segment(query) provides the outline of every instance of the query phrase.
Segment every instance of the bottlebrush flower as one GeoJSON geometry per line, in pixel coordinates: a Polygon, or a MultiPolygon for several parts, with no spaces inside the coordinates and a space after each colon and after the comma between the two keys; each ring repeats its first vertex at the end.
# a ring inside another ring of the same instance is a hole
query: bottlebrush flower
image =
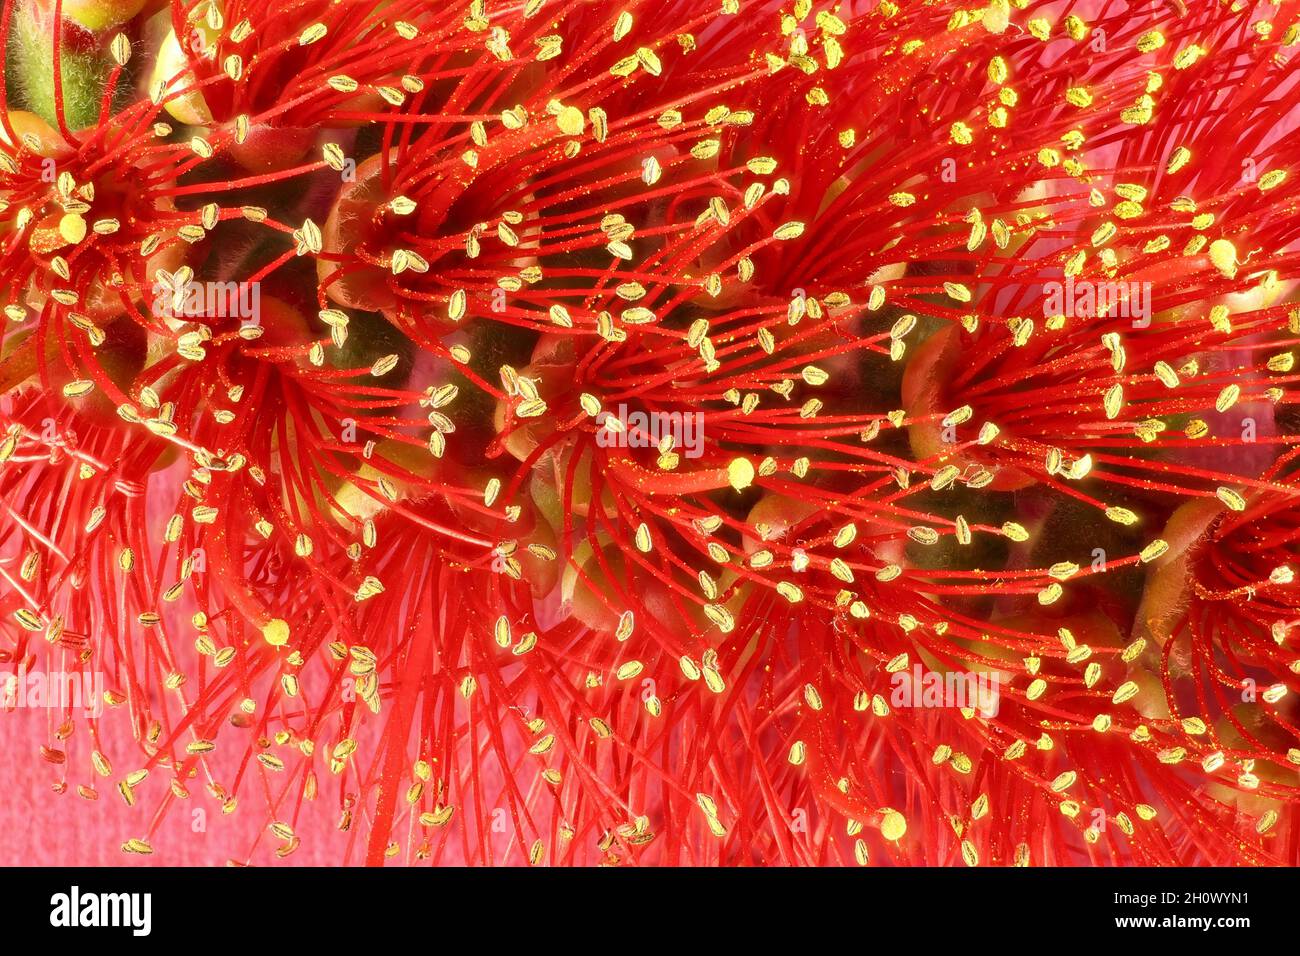
{"type": "Polygon", "coordinates": [[[64,7],[18,1],[3,7],[11,42],[0,167],[0,252],[7,320],[0,357],[0,654],[23,671],[72,667],[105,675],[104,714],[64,706],[39,746],[60,790],[120,801],[126,852],[179,855],[181,807],[216,813],[232,861],[723,864],[1294,863],[1294,598],[1289,565],[1297,267],[1293,12],[1267,5],[1135,9],[994,0],[987,6],[633,0],[624,6],[575,0],[439,7],[417,0],[258,6],[236,0],[64,7]]]}

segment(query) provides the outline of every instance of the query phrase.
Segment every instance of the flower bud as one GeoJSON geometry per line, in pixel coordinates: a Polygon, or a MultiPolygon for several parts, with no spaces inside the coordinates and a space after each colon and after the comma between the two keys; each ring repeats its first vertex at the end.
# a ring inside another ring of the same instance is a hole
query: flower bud
{"type": "MultiPolygon", "coordinates": [[[[90,31],[103,31],[123,24],[135,16],[145,6],[146,0],[64,0],[61,9],[63,17],[90,31]]],[[[52,13],[55,6],[54,0],[41,0],[41,6],[52,13]]]]}

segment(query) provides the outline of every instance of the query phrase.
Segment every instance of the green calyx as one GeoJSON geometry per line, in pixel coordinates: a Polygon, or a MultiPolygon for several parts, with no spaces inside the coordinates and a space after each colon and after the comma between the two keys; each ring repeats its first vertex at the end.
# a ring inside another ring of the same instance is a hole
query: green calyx
{"type": "MultiPolygon", "coordinates": [[[[29,2],[18,9],[12,21],[6,60],[6,85],[10,92],[10,108],[29,110],[58,128],[58,96],[56,92],[54,61],[55,30],[52,17],[40,11],[29,2]]],[[[103,95],[113,64],[108,55],[99,51],[103,44],[93,44],[89,35],[66,19],[58,35],[61,41],[60,70],[64,119],[68,127],[75,130],[94,125],[98,119],[103,95]]]]}

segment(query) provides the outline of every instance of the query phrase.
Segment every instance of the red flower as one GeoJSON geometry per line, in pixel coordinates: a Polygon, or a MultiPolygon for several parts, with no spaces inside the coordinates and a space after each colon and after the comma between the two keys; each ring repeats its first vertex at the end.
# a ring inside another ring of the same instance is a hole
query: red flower
{"type": "Polygon", "coordinates": [[[1285,642],[1295,620],[1289,536],[1296,181],[1283,37],[1229,9],[1060,13],[1053,4],[847,9],[798,1],[791,10],[678,0],[509,6],[320,2],[269,8],[207,0],[81,22],[73,68],[63,24],[22,42],[0,166],[8,327],[0,373],[0,553],[7,660],[50,669],[63,654],[106,679],[109,714],[82,721],[70,707],[44,753],[89,800],[106,777],[137,816],[127,851],[165,854],[178,802],[251,820],[239,862],[319,844],[351,861],[711,864],[1280,862],[1290,859],[1296,729],[1284,695],[1294,678],[1285,642]],[[319,822],[349,834],[336,848],[319,822]]]}

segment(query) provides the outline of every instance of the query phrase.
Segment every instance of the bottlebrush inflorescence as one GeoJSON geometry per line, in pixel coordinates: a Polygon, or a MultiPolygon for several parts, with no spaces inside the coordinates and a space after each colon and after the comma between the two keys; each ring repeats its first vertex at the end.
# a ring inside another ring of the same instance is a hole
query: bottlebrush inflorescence
{"type": "Polygon", "coordinates": [[[868,2],[733,0],[298,0],[3,0],[5,113],[0,117],[0,649],[13,685],[31,671],[102,675],[102,710],[59,702],[33,748],[68,814],[84,800],[125,800],[134,830],[104,837],[165,862],[176,838],[165,822],[197,805],[248,836],[242,863],[290,859],[315,840],[352,862],[715,864],[1297,863],[1300,859],[1300,582],[1300,417],[1294,406],[1300,264],[1300,4],[1279,2],[868,2]],[[979,677],[979,699],[944,696],[979,677]]]}

